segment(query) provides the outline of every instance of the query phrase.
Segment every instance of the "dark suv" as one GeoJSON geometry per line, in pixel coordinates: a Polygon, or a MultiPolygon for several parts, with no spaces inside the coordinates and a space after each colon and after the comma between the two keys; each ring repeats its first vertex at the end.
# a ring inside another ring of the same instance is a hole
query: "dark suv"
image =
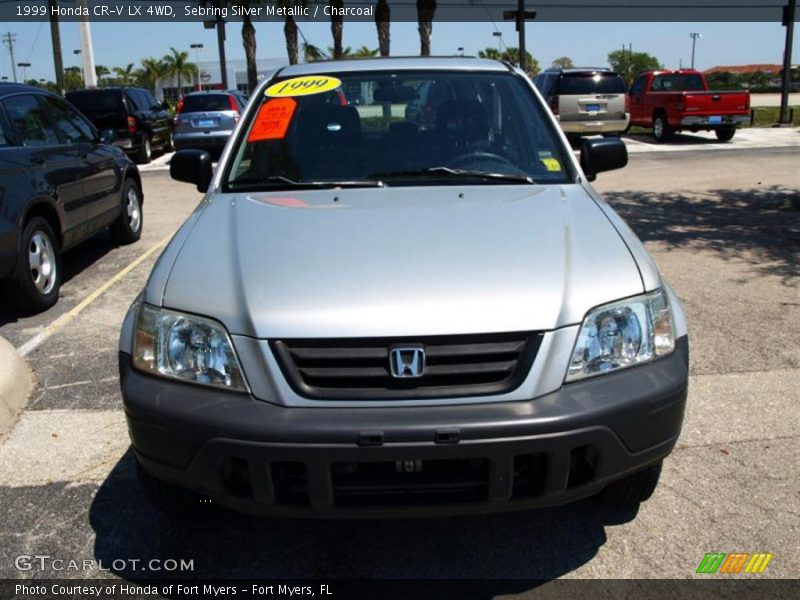
{"type": "Polygon", "coordinates": [[[13,84],[0,84],[0,282],[3,288],[2,297],[28,311],[46,309],[57,302],[62,276],[60,253],[108,226],[117,243],[132,243],[140,238],[143,223],[141,183],[138,169],[121,150],[110,145],[115,133],[107,129],[100,134],[88,120],[60,97],[35,87],[13,84]]]}
{"type": "Polygon", "coordinates": [[[140,164],[150,163],[154,147],[166,151],[173,150],[171,116],[166,103],[161,103],[146,89],[131,87],[115,87],[77,90],[66,93],[66,98],[88,117],[98,129],[113,129],[116,134],[115,145],[121,147],[140,164]]]}

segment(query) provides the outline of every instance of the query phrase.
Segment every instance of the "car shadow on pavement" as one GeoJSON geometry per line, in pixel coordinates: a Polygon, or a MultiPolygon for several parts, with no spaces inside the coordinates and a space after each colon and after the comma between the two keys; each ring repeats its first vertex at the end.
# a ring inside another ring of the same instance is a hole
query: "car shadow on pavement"
{"type": "MultiPolygon", "coordinates": [[[[91,266],[99,261],[118,246],[108,231],[103,231],[65,252],[61,257],[62,279],[62,286],[91,266]]],[[[21,317],[30,316],[30,313],[17,309],[9,303],[0,298],[0,326],[15,322],[21,317]]],[[[62,298],[64,293],[62,289],[62,298]]]]}
{"type": "MultiPolygon", "coordinates": [[[[590,561],[606,541],[605,526],[627,522],[636,517],[636,510],[616,511],[602,509],[589,500],[567,507],[472,517],[389,520],[295,520],[244,516],[211,505],[195,519],[171,522],[149,506],[137,484],[133,454],[130,448],[100,487],[90,508],[90,522],[95,534],[95,557],[119,576],[142,583],[148,579],[142,572],[114,570],[114,560],[138,558],[144,563],[152,559],[194,560],[194,570],[186,573],[169,573],[171,577],[194,579],[224,578],[365,580],[380,579],[487,579],[486,584],[460,597],[490,598],[499,594],[520,592],[568,573],[590,561]]],[[[157,572],[151,577],[165,577],[157,572]]]]}
{"type": "Polygon", "coordinates": [[[760,188],[731,190],[724,189],[692,194],[673,192],[604,192],[603,197],[626,221],[642,241],[663,243],[672,248],[687,248],[699,251],[709,250],[723,259],[742,261],[750,265],[759,275],[778,275],[786,285],[796,285],[800,270],[800,194],[799,190],[778,186],[760,188]]]}
{"type": "Polygon", "coordinates": [[[653,137],[652,133],[632,133],[626,134],[626,137],[639,142],[651,145],[682,146],[704,145],[711,144],[718,144],[723,145],[730,142],[723,142],[714,137],[705,137],[684,132],[679,133],[674,133],[667,141],[660,143],[653,137]]]}

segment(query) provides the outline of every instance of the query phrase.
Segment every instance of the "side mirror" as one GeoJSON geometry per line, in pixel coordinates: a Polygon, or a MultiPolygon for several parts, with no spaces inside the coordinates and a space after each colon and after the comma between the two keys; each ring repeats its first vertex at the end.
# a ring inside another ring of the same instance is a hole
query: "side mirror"
{"type": "Polygon", "coordinates": [[[211,157],[207,151],[192,149],[186,149],[175,152],[170,161],[170,175],[174,180],[195,184],[199,192],[206,192],[210,184],[213,172],[211,157]]]}
{"type": "Polygon", "coordinates": [[[580,163],[585,175],[589,181],[595,181],[597,173],[622,168],[626,166],[628,162],[627,150],[624,142],[618,138],[596,138],[592,139],[583,139],[581,148],[580,163]]]}
{"type": "Polygon", "coordinates": [[[112,144],[116,138],[116,134],[115,130],[111,129],[104,129],[99,132],[98,139],[101,144],[112,144]]]}
{"type": "Polygon", "coordinates": [[[161,102],[158,106],[159,109],[162,110],[168,111],[170,108],[168,103],[166,102],[161,102]]]}

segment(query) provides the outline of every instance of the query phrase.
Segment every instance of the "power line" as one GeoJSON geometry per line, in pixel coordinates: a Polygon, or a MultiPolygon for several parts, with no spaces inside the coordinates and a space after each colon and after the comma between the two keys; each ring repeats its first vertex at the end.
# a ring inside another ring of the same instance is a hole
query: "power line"
{"type": "Polygon", "coordinates": [[[40,33],[45,21],[41,21],[39,25],[32,44],[30,49],[26,57],[26,62],[29,61],[32,54],[36,46],[40,33]]]}

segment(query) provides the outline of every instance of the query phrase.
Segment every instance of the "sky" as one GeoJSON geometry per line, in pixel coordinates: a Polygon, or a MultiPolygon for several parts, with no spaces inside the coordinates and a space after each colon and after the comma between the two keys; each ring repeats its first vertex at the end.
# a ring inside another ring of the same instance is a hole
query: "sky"
{"type": "MultiPolygon", "coordinates": [[[[632,43],[634,51],[644,51],[654,55],[667,67],[689,66],[692,46],[689,32],[698,32],[703,36],[697,42],[695,66],[700,69],[721,65],[756,63],[782,63],[785,29],[778,23],[532,23],[526,24],[527,48],[543,67],[549,66],[552,60],[561,56],[570,56],[577,66],[606,66],[608,52],[632,43]]],[[[96,63],[111,67],[135,63],[148,56],[161,57],[172,47],[188,51],[191,43],[204,43],[200,61],[218,60],[216,36],[214,30],[205,30],[201,23],[159,23],[92,23],[92,36],[96,63]]],[[[0,22],[0,34],[16,33],[15,62],[30,62],[27,78],[54,80],[49,24],[45,22],[0,22]]],[[[468,56],[485,47],[497,47],[499,39],[491,34],[496,28],[491,22],[465,23],[433,23],[432,54],[455,55],[461,46],[468,56]]],[[[286,58],[282,23],[256,22],[257,54],[258,58],[286,58]]],[[[391,24],[391,49],[393,55],[416,55],[419,51],[419,40],[415,22],[391,24]]],[[[373,48],[378,47],[374,23],[346,22],[344,28],[344,45],[357,48],[363,45],[373,48]]],[[[77,23],[61,22],[62,48],[66,67],[78,64],[79,57],[72,52],[80,46],[77,23]]],[[[309,43],[325,48],[332,44],[329,23],[300,23],[300,29],[309,43]]],[[[229,59],[244,59],[239,23],[228,24],[226,50],[229,59]]],[[[507,46],[517,46],[517,36],[512,23],[496,23],[507,46]]],[[[11,77],[11,62],[4,44],[0,49],[0,75],[11,77]]],[[[796,34],[793,49],[793,63],[800,63],[800,35],[796,34]]],[[[195,60],[195,52],[190,51],[191,60],[195,60]]]]}

